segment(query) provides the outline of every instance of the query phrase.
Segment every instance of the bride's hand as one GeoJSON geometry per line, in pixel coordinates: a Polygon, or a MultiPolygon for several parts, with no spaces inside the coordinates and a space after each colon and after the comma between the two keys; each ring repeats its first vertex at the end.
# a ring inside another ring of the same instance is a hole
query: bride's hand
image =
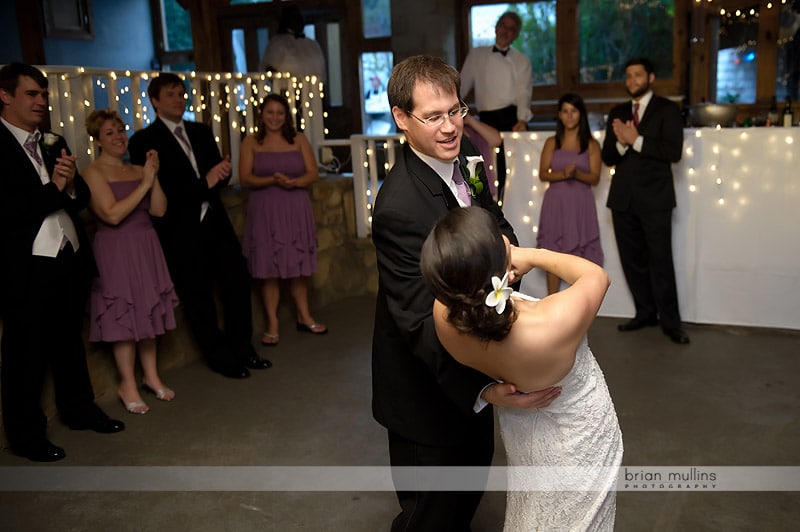
{"type": "Polygon", "coordinates": [[[513,384],[507,383],[497,383],[487,387],[482,394],[482,398],[489,403],[499,407],[524,409],[535,408],[544,408],[548,406],[561,394],[561,387],[552,387],[528,393],[520,393],[513,384]]]}
{"type": "Polygon", "coordinates": [[[531,252],[531,248],[526,248],[510,245],[511,265],[509,277],[509,283],[515,282],[534,268],[534,264],[529,255],[531,252]]]}

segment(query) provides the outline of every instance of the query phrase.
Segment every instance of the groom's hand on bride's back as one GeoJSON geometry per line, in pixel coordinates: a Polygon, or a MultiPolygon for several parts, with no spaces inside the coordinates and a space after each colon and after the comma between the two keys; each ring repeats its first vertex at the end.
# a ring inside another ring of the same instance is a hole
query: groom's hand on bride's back
{"type": "Polygon", "coordinates": [[[526,409],[533,408],[544,408],[548,406],[561,394],[561,387],[552,387],[532,392],[526,393],[518,391],[514,385],[509,383],[497,383],[487,387],[481,395],[484,400],[492,405],[501,407],[526,409]]]}

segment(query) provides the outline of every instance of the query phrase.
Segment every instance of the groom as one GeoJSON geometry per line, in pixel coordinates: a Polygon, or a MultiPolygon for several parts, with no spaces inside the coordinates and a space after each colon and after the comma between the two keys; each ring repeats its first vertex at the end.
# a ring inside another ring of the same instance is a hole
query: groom
{"type": "MultiPolygon", "coordinates": [[[[463,117],[468,110],[458,98],[460,79],[457,69],[432,56],[413,56],[396,65],[388,82],[388,95],[394,119],[407,141],[394,167],[388,173],[375,202],[371,232],[377,255],[379,279],[372,352],[373,415],[388,431],[391,467],[490,466],[494,450],[492,408],[485,403],[518,408],[545,407],[561,392],[555,388],[520,396],[512,384],[500,384],[452,359],[437,340],[432,317],[433,298],[425,286],[419,267],[422,244],[437,220],[449,210],[471,204],[481,206],[493,214],[504,234],[516,244],[514,231],[491,196],[484,172],[479,175],[484,188],[470,196],[459,169],[466,156],[480,155],[469,142],[462,143],[463,117]]],[[[473,492],[407,491],[394,479],[401,511],[392,524],[392,531],[466,532],[481,499],[483,486],[473,492]]]]}

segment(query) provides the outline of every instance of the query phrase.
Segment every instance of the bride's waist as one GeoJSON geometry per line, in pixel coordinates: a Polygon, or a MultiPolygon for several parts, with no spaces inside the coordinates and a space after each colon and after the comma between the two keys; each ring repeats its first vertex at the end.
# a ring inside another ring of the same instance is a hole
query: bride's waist
{"type": "Polygon", "coordinates": [[[552,387],[561,387],[561,397],[578,397],[585,393],[589,393],[595,387],[597,380],[597,375],[596,371],[600,369],[592,360],[591,354],[585,357],[578,353],[574,362],[570,368],[562,371],[560,376],[552,378],[546,383],[539,383],[534,386],[525,386],[526,383],[519,384],[515,383],[521,393],[531,393],[552,387]]]}

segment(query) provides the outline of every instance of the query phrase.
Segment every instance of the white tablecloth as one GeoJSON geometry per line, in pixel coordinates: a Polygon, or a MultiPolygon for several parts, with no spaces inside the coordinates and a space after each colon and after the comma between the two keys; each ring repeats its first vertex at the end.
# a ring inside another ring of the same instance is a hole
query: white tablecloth
{"type": "MultiPolygon", "coordinates": [[[[678,207],[673,212],[673,250],[681,315],[684,322],[725,324],[800,329],[800,167],[800,128],[769,128],[723,129],[704,128],[684,130],[684,153],[681,161],[673,166],[678,207]]],[[[544,141],[551,133],[529,133],[503,133],[509,169],[503,207],[506,216],[515,228],[521,245],[535,246],[540,206],[547,185],[538,179],[539,158],[544,141]]],[[[603,316],[633,317],[633,303],[621,269],[614,236],[610,210],[604,207],[612,174],[604,165],[600,183],[595,192],[605,264],[612,283],[599,314],[603,316]]],[[[544,273],[536,270],[523,279],[522,291],[538,297],[546,296],[544,273]]]]}

